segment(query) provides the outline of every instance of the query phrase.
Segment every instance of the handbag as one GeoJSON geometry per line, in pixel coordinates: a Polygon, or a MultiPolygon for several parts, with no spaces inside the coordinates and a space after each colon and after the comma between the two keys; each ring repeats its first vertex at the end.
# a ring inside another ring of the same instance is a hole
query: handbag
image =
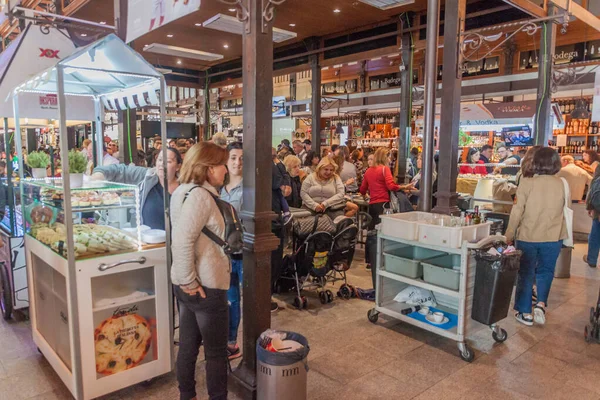
{"type": "MultiPolygon", "coordinates": [[[[391,201],[384,203],[383,209],[384,207],[384,214],[402,213],[406,212],[410,212],[414,211],[412,204],[408,198],[403,192],[399,191],[398,192],[388,191],[388,193],[391,201]]],[[[382,170],[385,182],[385,166],[382,170]]]]}
{"type": "Polygon", "coordinates": [[[569,186],[565,178],[560,178],[563,182],[564,190],[565,200],[563,208],[563,214],[566,222],[568,237],[563,240],[563,246],[568,247],[574,247],[573,236],[573,221],[574,211],[569,207],[570,199],[571,199],[569,186]]]}
{"type": "Polygon", "coordinates": [[[305,238],[314,233],[318,231],[321,232],[335,233],[335,226],[333,222],[330,217],[326,214],[315,214],[315,215],[302,218],[294,218],[294,222],[293,229],[295,235],[301,238],[305,238]]]}

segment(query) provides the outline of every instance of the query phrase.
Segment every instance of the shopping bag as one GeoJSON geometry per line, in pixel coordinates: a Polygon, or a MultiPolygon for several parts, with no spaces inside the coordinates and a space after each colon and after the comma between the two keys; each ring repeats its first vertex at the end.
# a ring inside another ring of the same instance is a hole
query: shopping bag
{"type": "Polygon", "coordinates": [[[574,247],[573,236],[573,221],[574,211],[568,206],[571,202],[570,190],[567,182],[565,178],[560,178],[563,182],[564,187],[565,201],[563,208],[563,213],[565,220],[567,228],[568,237],[563,240],[563,246],[568,247],[574,247]]]}

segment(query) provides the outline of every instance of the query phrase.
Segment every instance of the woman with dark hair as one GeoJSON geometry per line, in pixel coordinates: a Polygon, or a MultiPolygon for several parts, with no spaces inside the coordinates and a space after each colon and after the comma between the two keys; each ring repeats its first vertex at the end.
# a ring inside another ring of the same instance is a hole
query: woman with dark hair
{"type": "MultiPolygon", "coordinates": [[[[532,177],[523,177],[516,192],[517,202],[512,210],[506,234],[509,244],[516,240],[516,246],[522,253],[516,291],[514,308],[517,321],[528,326],[533,325],[534,321],[538,324],[544,324],[546,320],[545,311],[553,279],[557,259],[561,250],[563,240],[568,237],[567,225],[564,214],[565,199],[570,199],[570,194],[562,179],[556,176],[562,167],[560,157],[556,151],[550,148],[541,148],[534,152],[531,168],[532,177]],[[537,284],[537,303],[532,311],[533,284],[537,284]]],[[[566,204],[571,205],[569,200],[566,204]]]]}
{"type": "Polygon", "coordinates": [[[125,184],[138,185],[140,189],[140,195],[141,223],[155,229],[165,230],[164,207],[164,191],[165,181],[168,185],[169,194],[172,194],[179,185],[178,175],[182,167],[183,160],[180,153],[174,148],[167,148],[167,175],[164,174],[163,152],[159,151],[156,160],[156,167],[150,168],[121,164],[108,165],[95,168],[91,177],[92,180],[106,180],[125,184]]]}
{"type": "MultiPolygon", "coordinates": [[[[229,330],[227,350],[229,360],[231,360],[241,357],[242,353],[237,343],[238,331],[241,319],[241,302],[240,285],[243,281],[243,267],[242,263],[243,255],[240,251],[231,255],[230,289],[226,292],[229,305],[229,330]]],[[[220,198],[229,203],[234,207],[239,215],[241,211],[243,188],[243,150],[242,143],[238,142],[233,142],[226,146],[229,154],[227,164],[228,173],[225,184],[221,189],[220,198]]]]}
{"type": "Polygon", "coordinates": [[[358,191],[357,178],[357,173],[356,168],[352,162],[350,162],[351,159],[349,150],[347,146],[340,146],[338,155],[334,156],[334,160],[338,166],[339,175],[343,182],[347,193],[355,193],[358,191]]]}
{"type": "Polygon", "coordinates": [[[585,150],[583,153],[582,157],[585,164],[589,165],[591,167],[592,173],[595,173],[595,171],[597,167],[600,162],[600,157],[596,151],[590,150],[585,150]]]}
{"type": "Polygon", "coordinates": [[[307,175],[310,174],[315,171],[320,161],[320,159],[318,155],[314,150],[311,150],[307,152],[303,166],[303,170],[307,175]]]}
{"type": "Polygon", "coordinates": [[[470,165],[464,165],[460,167],[459,172],[461,174],[472,174],[487,175],[487,170],[484,164],[483,160],[480,159],[481,155],[479,150],[476,148],[470,148],[468,152],[466,160],[466,164],[472,164],[470,165]],[[474,164],[482,164],[480,166],[474,164]]]}

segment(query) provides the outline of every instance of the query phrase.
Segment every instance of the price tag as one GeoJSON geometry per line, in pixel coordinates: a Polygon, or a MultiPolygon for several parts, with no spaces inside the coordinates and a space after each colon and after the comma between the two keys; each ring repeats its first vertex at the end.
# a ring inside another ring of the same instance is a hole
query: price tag
{"type": "Polygon", "coordinates": [[[567,146],[567,135],[565,134],[561,135],[557,135],[556,138],[556,146],[560,147],[564,147],[567,146]]]}

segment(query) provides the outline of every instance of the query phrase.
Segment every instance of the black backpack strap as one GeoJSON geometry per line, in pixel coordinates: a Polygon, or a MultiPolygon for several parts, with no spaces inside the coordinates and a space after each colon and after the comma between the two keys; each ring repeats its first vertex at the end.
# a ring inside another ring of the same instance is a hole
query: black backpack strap
{"type": "MultiPolygon", "coordinates": [[[[230,249],[229,244],[205,226],[202,230],[202,234],[203,233],[219,246],[227,253],[230,249]]],[[[182,205],[186,201],[192,191],[197,188],[201,188],[201,186],[194,186],[186,193],[182,205]]],[[[208,190],[204,188],[213,198],[216,204],[217,197],[212,193],[208,190]]],[[[217,207],[222,214],[222,212],[220,208],[217,203],[217,207]]],[[[226,216],[222,215],[223,216],[224,222],[226,216]]]]}

